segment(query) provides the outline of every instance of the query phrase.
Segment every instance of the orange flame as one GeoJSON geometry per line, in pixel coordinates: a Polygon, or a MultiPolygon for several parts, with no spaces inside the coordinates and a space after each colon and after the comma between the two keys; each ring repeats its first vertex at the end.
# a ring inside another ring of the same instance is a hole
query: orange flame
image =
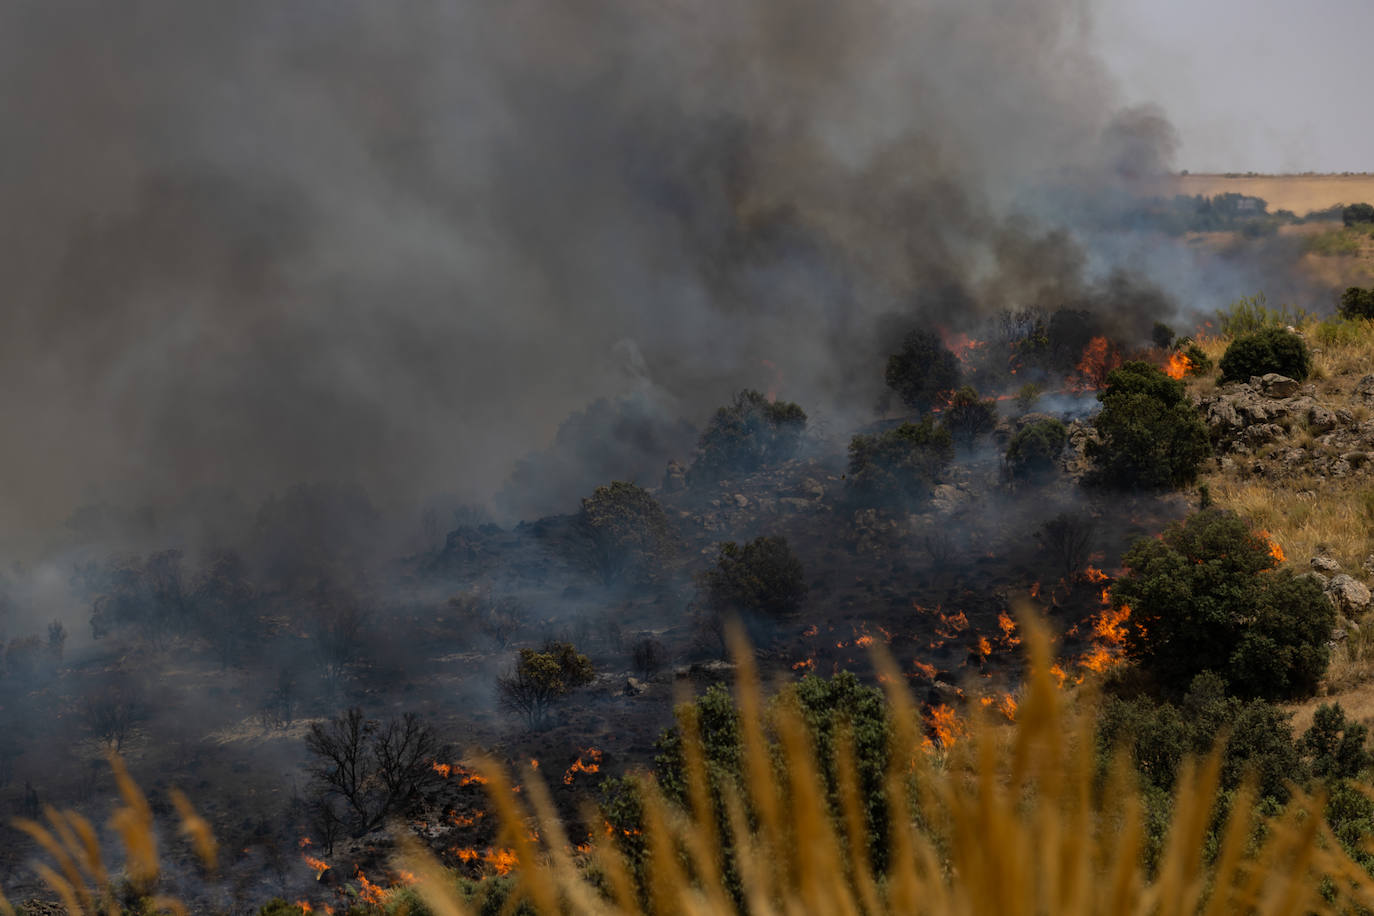
{"type": "Polygon", "coordinates": [[[450,822],[456,827],[461,828],[466,828],[474,826],[477,821],[485,817],[485,811],[479,811],[472,815],[465,815],[459,816],[456,812],[449,815],[450,822]]]}
{"type": "Polygon", "coordinates": [[[857,647],[865,648],[871,646],[875,641],[873,636],[865,634],[856,639],[854,645],[857,647]]]}
{"type": "Polygon", "coordinates": [[[1067,681],[1067,675],[1063,668],[1057,663],[1050,668],[1049,672],[1056,680],[1058,687],[1062,689],[1067,681]]]}
{"type": "Polygon", "coordinates": [[[968,628],[968,621],[964,612],[961,611],[954,615],[948,615],[940,614],[941,623],[936,628],[937,635],[947,639],[955,638],[964,630],[968,628]]]}
{"type": "Polygon", "coordinates": [[[312,845],[312,840],[308,837],[301,837],[298,843],[298,848],[304,848],[312,845]]]}
{"type": "Polygon", "coordinates": [[[582,755],[568,769],[564,774],[563,781],[565,785],[572,785],[576,773],[593,774],[599,772],[602,755],[601,750],[594,748],[583,749],[582,755]],[[584,755],[587,759],[583,760],[584,755]]]}
{"type": "Polygon", "coordinates": [[[1019,637],[1015,635],[1016,623],[1014,619],[1004,611],[999,613],[998,618],[998,623],[1003,635],[1001,641],[1003,646],[1009,648],[1019,645],[1021,641],[1019,637]]]}
{"type": "Polygon", "coordinates": [[[933,737],[940,747],[948,749],[956,743],[957,738],[966,734],[965,728],[953,709],[943,703],[929,708],[926,713],[926,725],[933,737]]]}
{"type": "Polygon", "coordinates": [[[1099,569],[1089,565],[1083,573],[1088,582],[1098,583],[1105,582],[1110,577],[1099,569]]]}
{"type": "Polygon", "coordinates": [[[815,660],[812,658],[808,658],[792,664],[792,670],[799,670],[814,671],[815,665],[815,660]]]}
{"type": "Polygon", "coordinates": [[[918,673],[923,676],[932,680],[936,679],[937,673],[937,669],[932,665],[918,661],[913,661],[913,665],[918,673]]]}
{"type": "Polygon", "coordinates": [[[386,891],[369,880],[360,868],[355,875],[360,885],[359,897],[364,901],[375,906],[382,906],[386,895],[386,891]]]}
{"type": "Polygon", "coordinates": [[[1121,358],[1106,337],[1096,336],[1089,341],[1076,368],[1080,376],[1079,385],[1089,388],[1101,388],[1105,383],[1107,374],[1121,364],[1121,358]]]}
{"type": "Polygon", "coordinates": [[[992,650],[991,642],[984,636],[979,636],[975,649],[976,653],[980,656],[985,658],[991,654],[992,650]]]}
{"type": "Polygon", "coordinates": [[[317,881],[321,878],[325,871],[329,870],[331,866],[323,860],[312,857],[308,855],[303,855],[303,858],[307,865],[315,871],[317,881]]]}
{"type": "Polygon", "coordinates": [[[486,784],[488,780],[483,776],[460,765],[455,765],[451,768],[461,776],[459,783],[460,786],[475,785],[482,785],[486,784]]]}
{"type": "Polygon", "coordinates": [[[1030,586],[1030,598],[1038,598],[1041,591],[1041,583],[1037,581],[1030,586]]]}
{"type": "Polygon", "coordinates": [[[1276,562],[1281,563],[1286,562],[1286,555],[1281,546],[1270,534],[1267,530],[1261,530],[1256,533],[1262,540],[1266,541],[1270,553],[1276,562]]]}
{"type": "Polygon", "coordinates": [[[805,637],[815,637],[819,632],[817,624],[812,624],[801,634],[805,637]]]}
{"type": "Polygon", "coordinates": [[[1166,364],[1163,368],[1164,373],[1171,379],[1180,380],[1192,369],[1192,363],[1186,355],[1180,352],[1175,352],[1169,356],[1166,364]]]}
{"type": "Polygon", "coordinates": [[[452,771],[452,765],[445,763],[441,763],[436,761],[432,763],[432,769],[447,780],[450,776],[452,771]]]}
{"type": "Polygon", "coordinates": [[[313,912],[313,907],[308,901],[301,899],[303,900],[297,900],[294,905],[304,914],[309,914],[313,912]]]}

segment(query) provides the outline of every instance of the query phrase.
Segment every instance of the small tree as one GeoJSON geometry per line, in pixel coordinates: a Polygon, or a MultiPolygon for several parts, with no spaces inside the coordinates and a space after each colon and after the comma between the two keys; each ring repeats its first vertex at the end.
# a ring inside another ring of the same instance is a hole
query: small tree
{"type": "Polygon", "coordinates": [[[1347,288],[1340,298],[1339,313],[1342,318],[1351,319],[1374,319],[1374,288],[1352,287],[1347,288]]]}
{"type": "Polygon", "coordinates": [[[651,678],[667,664],[669,658],[667,649],[662,642],[651,636],[646,635],[637,640],[632,647],[632,659],[635,670],[643,676],[646,680],[651,678]]]}
{"type": "Polygon", "coordinates": [[[1267,328],[1238,338],[1228,346],[1219,363],[1222,382],[1243,381],[1255,376],[1276,373],[1301,381],[1308,377],[1311,367],[1310,352],[1302,337],[1284,328],[1267,328]]]}
{"type": "Polygon", "coordinates": [[[1055,470],[1056,463],[1067,442],[1067,431],[1062,422],[1053,418],[1046,418],[1026,424],[1011,438],[1006,455],[1007,467],[1013,476],[1025,479],[1033,479],[1047,476],[1055,470]]]}
{"type": "Polygon", "coordinates": [[[1077,573],[1087,565],[1092,549],[1095,525],[1090,517],[1081,514],[1064,512],[1057,515],[1045,523],[1040,530],[1045,549],[1065,583],[1070,589],[1077,573]]]}
{"type": "Polygon", "coordinates": [[[508,709],[524,716],[530,728],[540,728],[545,724],[551,708],[578,688],[590,683],[596,674],[588,656],[578,653],[572,644],[564,642],[551,642],[538,651],[528,648],[520,649],[511,672],[498,678],[498,690],[502,704],[508,709]]]}
{"type": "Polygon", "coordinates": [[[432,764],[447,752],[434,731],[412,712],[383,724],[366,718],[359,707],[353,707],[326,723],[313,723],[306,737],[306,746],[314,758],[310,771],[317,784],[316,812],[324,819],[339,817],[347,822],[353,836],[360,836],[380,826],[389,815],[401,813],[404,806],[438,778],[432,764]]]}
{"type": "Polygon", "coordinates": [[[1104,406],[1096,421],[1099,441],[1088,441],[1085,452],[1095,462],[1094,481],[1109,486],[1127,489],[1150,489],[1185,486],[1195,480],[1201,461],[1211,453],[1207,429],[1194,407],[1185,400],[1183,382],[1171,379],[1148,362],[1129,362],[1108,374],[1106,389],[1097,396],[1104,406]]]}
{"type": "Polygon", "coordinates": [[[923,412],[940,403],[958,386],[961,372],[958,359],[953,352],[946,348],[937,334],[927,330],[915,330],[906,335],[898,352],[889,356],[886,366],[885,379],[887,384],[909,408],[923,412]]]}
{"type": "Polygon", "coordinates": [[[1310,694],[1324,671],[1330,654],[1327,645],[1336,615],[1316,581],[1295,575],[1291,569],[1279,569],[1266,540],[1254,534],[1246,523],[1232,513],[1210,508],[1168,528],[1161,539],[1139,539],[1122,559],[1129,572],[1114,583],[1111,596],[1116,607],[1129,606],[1127,652],[1164,684],[1180,690],[1202,671],[1213,671],[1225,678],[1233,692],[1241,697],[1288,698],[1310,694]]]}
{"type": "Polygon", "coordinates": [[[715,566],[702,573],[700,579],[710,606],[720,613],[735,612],[752,613],[775,619],[789,616],[799,609],[808,591],[801,562],[791,550],[784,536],[759,537],[741,546],[734,541],[721,543],[715,566]]]}
{"type": "Polygon", "coordinates": [[[991,432],[995,428],[997,420],[996,400],[990,399],[980,399],[976,390],[971,386],[966,385],[957,390],[951,397],[941,416],[942,425],[956,445],[969,450],[979,437],[991,432]]]}
{"type": "Polygon", "coordinates": [[[1319,778],[1355,778],[1374,761],[1367,747],[1369,731],[1366,726],[1347,719],[1340,704],[1323,704],[1315,712],[1312,725],[1301,740],[1301,747],[1312,759],[1312,773],[1319,778]]]}
{"type": "Polygon", "coordinates": [[[871,506],[891,506],[901,511],[908,511],[927,500],[940,475],[953,457],[952,439],[948,430],[935,426],[930,417],[925,417],[920,424],[906,423],[880,434],[855,436],[850,442],[847,484],[851,497],[860,504],[871,506]]]}
{"type": "Polygon", "coordinates": [[[807,423],[806,413],[796,403],[770,399],[754,389],[739,392],[732,404],[719,408],[700,437],[697,456],[687,473],[688,483],[713,482],[734,473],[749,473],[769,464],[790,458],[796,451],[807,423]]]}
{"type": "Polygon", "coordinates": [[[609,586],[628,576],[651,580],[661,571],[670,549],[670,537],[666,515],[661,506],[646,490],[631,483],[616,481],[607,486],[598,487],[590,498],[583,499],[577,525],[582,538],[581,557],[584,565],[604,584],[609,586]]]}
{"type": "Polygon", "coordinates": [[[1357,203],[1346,206],[1342,211],[1342,218],[1344,226],[1351,226],[1362,223],[1374,223],[1374,205],[1367,203],[1357,203]]]}

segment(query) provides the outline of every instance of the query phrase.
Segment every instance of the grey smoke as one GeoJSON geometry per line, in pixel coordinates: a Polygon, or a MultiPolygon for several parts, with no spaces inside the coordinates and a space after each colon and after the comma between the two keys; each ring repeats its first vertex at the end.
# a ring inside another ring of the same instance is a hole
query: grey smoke
{"type": "Polygon", "coordinates": [[[697,423],[741,386],[767,388],[777,364],[788,396],[815,410],[867,409],[880,382],[883,316],[920,314],[957,324],[1011,306],[1083,299],[1138,256],[1136,246],[1092,250],[1014,203],[1049,185],[1104,189],[1166,166],[1177,140],[1160,112],[1118,110],[1117,95],[1093,51],[1089,3],[1067,0],[1007,4],[990,0],[752,0],[698,4],[554,3],[149,0],[134,5],[61,0],[0,6],[0,277],[0,413],[8,438],[0,469],[8,526],[49,523],[92,499],[177,501],[200,486],[232,486],[254,500],[301,480],[361,484],[381,506],[416,506],[431,492],[486,503],[520,457],[548,447],[562,421],[601,399],[633,398],[669,413],[663,424],[697,423]]]}

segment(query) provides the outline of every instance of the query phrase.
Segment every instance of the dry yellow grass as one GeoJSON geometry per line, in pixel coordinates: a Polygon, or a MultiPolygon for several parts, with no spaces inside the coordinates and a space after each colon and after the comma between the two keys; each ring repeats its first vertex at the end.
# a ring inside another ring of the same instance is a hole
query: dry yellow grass
{"type": "MultiPolygon", "coordinates": [[[[1056,687],[1045,629],[1029,611],[1021,618],[1030,664],[1015,727],[975,721],[955,748],[938,755],[923,748],[919,713],[894,666],[884,665],[895,735],[887,786],[893,817],[890,871],[875,875],[864,854],[862,805],[853,759],[840,740],[841,813],[835,825],[804,724],[785,709],[775,723],[784,753],[781,786],[764,737],[760,688],[748,653],[738,653],[746,780],[728,804],[727,823],[716,822],[699,749],[687,734],[690,814],[671,807],[649,786],[646,803],[647,882],[654,914],[717,914],[737,911],[722,877],[721,851],[727,839],[736,853],[747,909],[754,914],[1062,914],[1287,914],[1341,912],[1374,905],[1374,880],[1345,855],[1324,824],[1321,798],[1297,792],[1281,815],[1256,823],[1248,789],[1232,802],[1214,858],[1202,851],[1215,814],[1220,755],[1190,764],[1181,778],[1168,837],[1153,873],[1144,866],[1145,816],[1133,770],[1122,762],[1103,791],[1096,791],[1092,704],[1056,687]]],[[[506,842],[519,856],[516,893],[544,914],[635,914],[644,912],[625,861],[608,838],[592,853],[602,878],[594,884],[575,857],[546,790],[531,777],[517,796],[500,766],[487,765],[488,788],[506,842]]],[[[110,913],[109,880],[88,824],[72,815],[49,811],[49,827],[25,824],[57,866],[39,865],[44,878],[72,913],[110,913]]],[[[415,889],[435,915],[454,916],[469,913],[450,876],[425,850],[402,837],[396,863],[416,877],[415,889]]],[[[151,823],[142,796],[122,772],[121,837],[141,879],[150,882],[151,823]]],[[[182,914],[188,907],[172,898],[153,898],[152,908],[182,914]]]]}
{"type": "Polygon", "coordinates": [[[1284,208],[1300,215],[1335,205],[1374,201],[1374,173],[1355,175],[1265,175],[1242,177],[1228,177],[1216,174],[1192,174],[1184,176],[1171,176],[1157,183],[1153,192],[1165,195],[1179,194],[1213,196],[1225,193],[1235,193],[1259,197],[1267,201],[1270,213],[1284,208]]]}

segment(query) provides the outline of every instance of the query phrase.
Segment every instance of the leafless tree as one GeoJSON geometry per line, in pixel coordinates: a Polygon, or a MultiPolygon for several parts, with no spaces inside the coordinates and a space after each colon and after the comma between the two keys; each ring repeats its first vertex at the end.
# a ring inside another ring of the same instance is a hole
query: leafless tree
{"type": "Polygon", "coordinates": [[[134,682],[126,678],[118,678],[99,686],[85,697],[81,709],[82,720],[94,735],[111,747],[116,752],[120,751],[137,723],[142,719],[145,713],[142,692],[134,682]]]}
{"type": "Polygon", "coordinates": [[[1072,590],[1074,576],[1087,565],[1091,553],[1095,526],[1093,520],[1087,514],[1064,512],[1053,517],[1042,526],[1040,533],[1045,550],[1055,565],[1055,570],[1063,577],[1066,587],[1072,590]]]}
{"type": "Polygon", "coordinates": [[[643,676],[646,680],[651,678],[667,664],[668,658],[667,650],[663,643],[651,636],[646,635],[637,640],[632,649],[632,658],[635,670],[643,676]]]}

